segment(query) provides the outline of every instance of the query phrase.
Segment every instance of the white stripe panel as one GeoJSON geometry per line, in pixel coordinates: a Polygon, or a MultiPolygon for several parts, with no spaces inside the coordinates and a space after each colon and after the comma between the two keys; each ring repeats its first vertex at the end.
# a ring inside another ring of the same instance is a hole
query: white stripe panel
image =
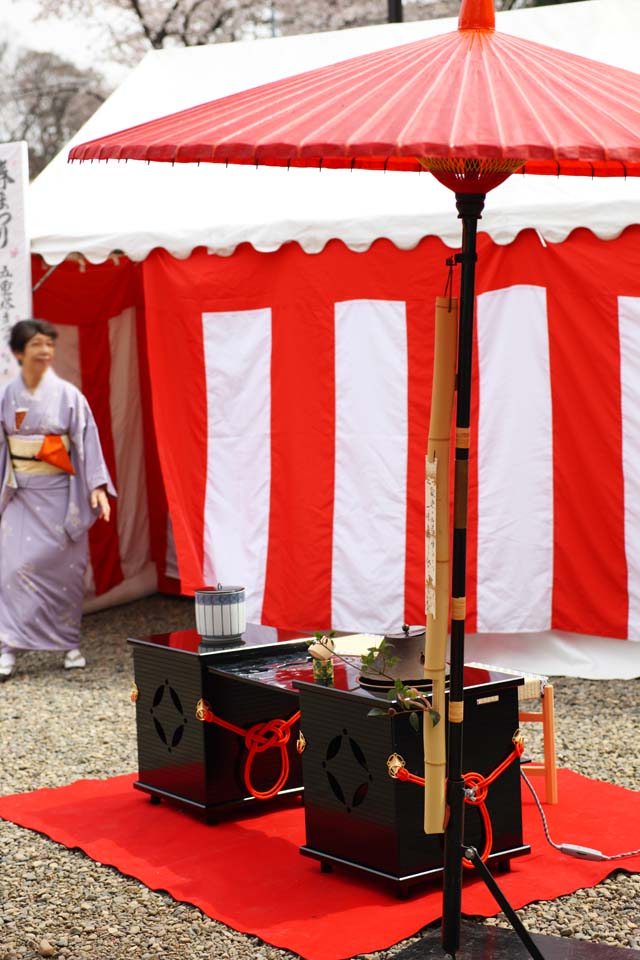
{"type": "Polygon", "coordinates": [[[332,624],[333,628],[381,631],[401,628],[404,618],[407,440],[408,423],[406,306],[404,302],[359,300],[335,304],[335,377],[336,381],[335,472],[332,579],[332,624]]]}
{"type": "Polygon", "coordinates": [[[270,391],[271,365],[271,309],[208,313],[202,315],[207,398],[208,446],[204,528],[204,578],[207,585],[223,584],[246,587],[247,619],[260,622],[262,612],[268,543],[271,466],[271,414],[270,391]]]}
{"type": "Polygon", "coordinates": [[[480,393],[478,453],[478,548],[477,599],[479,632],[548,630],[551,624],[553,568],[553,462],[551,394],[546,292],[542,287],[522,285],[487,293],[478,297],[477,312],[480,393]]]}
{"type": "Polygon", "coordinates": [[[79,345],[79,330],[77,326],[57,325],[58,334],[53,365],[55,372],[62,378],[70,382],[82,391],[82,384],[79,345]]]}
{"type": "Polygon", "coordinates": [[[618,297],[621,374],[622,437],[623,455],[625,518],[625,547],[627,567],[629,608],[628,615],[628,638],[636,641],[640,641],[640,298],[618,297]]]}
{"type": "Polygon", "coordinates": [[[135,575],[150,561],[149,523],[144,448],[142,406],[140,392],[135,308],[128,308],[119,315],[109,320],[109,337],[111,357],[110,388],[110,406],[117,475],[118,511],[117,515],[121,565],[125,579],[135,575]]]}
{"type": "Polygon", "coordinates": [[[178,565],[174,534],[170,513],[167,513],[166,538],[165,565],[164,573],[166,577],[180,580],[180,575],[178,565]]]}
{"type": "MultiPolygon", "coordinates": [[[[79,331],[76,325],[57,325],[58,335],[53,366],[58,376],[70,382],[82,392],[82,383],[79,344],[79,331]]],[[[85,597],[90,598],[95,597],[95,584],[91,561],[91,556],[89,551],[84,579],[85,597]]]]}

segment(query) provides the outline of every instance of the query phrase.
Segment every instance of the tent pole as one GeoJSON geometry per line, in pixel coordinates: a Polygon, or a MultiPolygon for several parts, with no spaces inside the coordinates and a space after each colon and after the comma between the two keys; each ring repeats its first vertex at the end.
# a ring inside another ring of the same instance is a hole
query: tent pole
{"type": "Polygon", "coordinates": [[[472,366],[477,222],[481,217],[486,194],[457,194],[456,201],[459,217],[463,222],[462,252],[455,257],[461,265],[456,416],[453,553],[452,558],[451,642],[450,686],[448,716],[447,796],[449,817],[445,833],[442,944],[445,951],[453,957],[459,949],[461,912],[464,813],[464,784],[462,776],[464,640],[465,620],[468,469],[472,366]]]}
{"type": "Polygon", "coordinates": [[[403,7],[402,0],[388,0],[388,23],[403,22],[403,7]]]}

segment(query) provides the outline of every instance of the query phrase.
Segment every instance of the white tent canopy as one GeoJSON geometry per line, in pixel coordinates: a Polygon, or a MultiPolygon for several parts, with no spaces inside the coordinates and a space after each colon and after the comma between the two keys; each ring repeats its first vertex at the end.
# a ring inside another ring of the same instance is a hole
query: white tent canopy
{"type": "MultiPolygon", "coordinates": [[[[430,176],[396,173],[300,170],[237,167],[127,163],[67,164],[69,146],[231,93],[340,60],[456,29],[453,19],[387,25],[293,37],[151,52],[31,186],[32,250],[54,265],[73,251],[98,264],[118,249],[139,262],[156,246],[182,259],[200,245],[222,256],[231,254],[239,243],[248,242],[261,252],[273,251],[286,242],[297,241],[306,252],[319,252],[330,239],[340,239],[353,250],[364,251],[378,238],[390,238],[400,249],[412,249],[424,236],[435,235],[451,246],[459,245],[459,224],[453,212],[451,194],[430,176]]],[[[587,227],[602,239],[616,238],[627,225],[640,223],[640,184],[639,180],[529,177],[513,177],[489,196],[480,228],[500,244],[509,243],[524,228],[535,228],[546,242],[561,242],[576,227],[587,227]]],[[[585,0],[574,3],[497,14],[497,29],[629,69],[638,69],[637,38],[640,33],[640,5],[637,0],[585,0]]]]}

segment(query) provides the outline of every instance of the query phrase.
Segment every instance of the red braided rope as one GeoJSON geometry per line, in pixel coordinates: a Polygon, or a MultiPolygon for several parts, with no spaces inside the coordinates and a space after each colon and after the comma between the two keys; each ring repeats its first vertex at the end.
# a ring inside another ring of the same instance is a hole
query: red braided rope
{"type": "MultiPolygon", "coordinates": [[[[475,772],[463,773],[463,779],[466,789],[475,791],[473,796],[465,796],[465,802],[478,807],[483,823],[485,838],[484,848],[481,857],[482,861],[486,861],[490,854],[493,842],[493,836],[492,825],[486,805],[486,800],[489,786],[506,770],[509,765],[520,758],[524,750],[524,745],[521,739],[515,737],[513,751],[490,774],[485,777],[475,772]]],[[[409,772],[405,767],[400,767],[395,775],[395,779],[425,787],[425,779],[409,772]]],[[[467,858],[463,858],[463,867],[472,868],[473,864],[467,858]]]]}
{"type": "Polygon", "coordinates": [[[214,714],[208,707],[203,707],[202,718],[204,722],[214,723],[244,738],[245,745],[248,751],[244,766],[243,777],[248,792],[257,799],[266,800],[276,796],[285,785],[289,776],[290,764],[288,753],[286,748],[291,736],[291,729],[301,716],[299,710],[286,720],[276,718],[255,724],[247,730],[221,718],[214,714]],[[256,755],[273,747],[279,747],[281,755],[281,771],[276,781],[267,791],[259,791],[251,784],[251,770],[256,755]]]}
{"type": "Polygon", "coordinates": [[[409,772],[406,768],[402,767],[397,770],[396,779],[414,784],[425,787],[425,780],[422,778],[409,772]]]}

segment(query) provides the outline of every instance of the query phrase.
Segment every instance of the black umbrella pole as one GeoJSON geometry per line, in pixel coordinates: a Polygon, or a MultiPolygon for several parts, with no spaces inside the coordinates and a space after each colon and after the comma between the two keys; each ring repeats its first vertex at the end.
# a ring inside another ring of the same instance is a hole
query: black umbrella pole
{"type": "Polygon", "coordinates": [[[461,265],[461,284],[460,289],[455,452],[451,622],[451,653],[448,716],[447,799],[449,814],[445,833],[442,944],[446,953],[455,956],[460,944],[464,810],[464,783],[462,778],[464,653],[466,590],[466,561],[469,437],[471,398],[477,221],[481,218],[485,194],[456,194],[457,209],[463,222],[462,252],[455,257],[461,265]]]}

